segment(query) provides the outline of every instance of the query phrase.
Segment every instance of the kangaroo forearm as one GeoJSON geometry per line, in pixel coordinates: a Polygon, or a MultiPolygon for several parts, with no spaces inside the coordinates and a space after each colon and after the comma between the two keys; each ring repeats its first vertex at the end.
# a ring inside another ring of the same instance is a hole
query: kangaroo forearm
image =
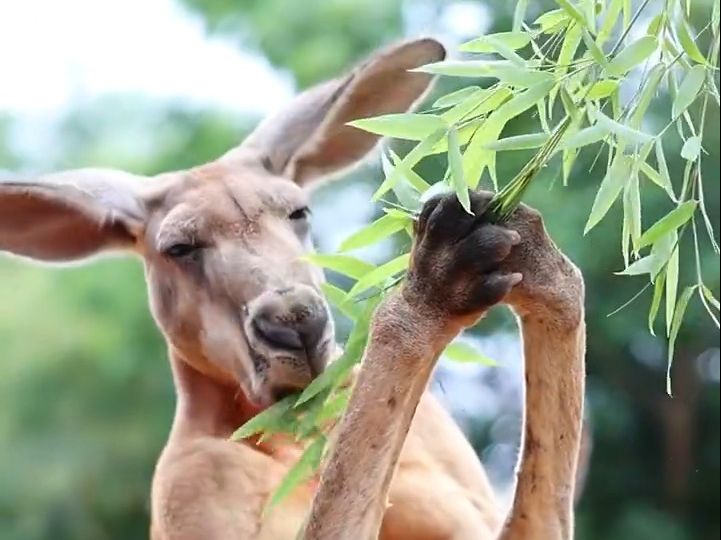
{"type": "Polygon", "coordinates": [[[381,307],[375,318],[369,342],[346,413],[338,426],[336,441],[323,472],[319,489],[314,499],[304,538],[308,540],[372,540],[376,538],[386,506],[388,490],[402,448],[418,403],[426,387],[439,355],[458,330],[439,328],[441,319],[418,313],[398,293],[381,307]]]}
{"type": "Polygon", "coordinates": [[[524,349],[526,378],[525,417],[518,481],[512,509],[501,537],[505,540],[567,540],[573,537],[572,509],[578,457],[581,439],[584,387],[585,325],[579,299],[580,316],[573,325],[556,325],[553,320],[526,315],[521,320],[524,349]]]}

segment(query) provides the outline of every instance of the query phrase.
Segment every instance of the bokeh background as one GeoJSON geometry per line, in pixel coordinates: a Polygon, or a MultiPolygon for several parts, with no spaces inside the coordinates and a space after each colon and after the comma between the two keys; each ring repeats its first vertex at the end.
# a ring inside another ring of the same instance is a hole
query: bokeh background
{"type": "MultiPolygon", "coordinates": [[[[115,167],[146,174],[192,166],[216,157],[241,140],[263,116],[301,89],[338,73],[375,48],[405,36],[433,34],[451,46],[484,32],[508,30],[514,2],[449,0],[25,0],[19,2],[0,0],[0,176],[93,165],[115,167]]],[[[81,267],[47,268],[0,256],[0,540],[122,540],[147,538],[149,485],[153,466],[169,430],[174,398],[164,345],[148,313],[140,262],[122,257],[101,259],[81,267]]],[[[594,451],[586,487],[578,509],[579,540],[715,540],[719,538],[719,333],[695,301],[680,336],[674,372],[675,398],[665,396],[665,342],[646,331],[647,294],[613,317],[606,316],[643,286],[643,280],[613,276],[622,267],[618,207],[585,239],[581,232],[600,179],[592,149],[581,154],[567,189],[554,182],[559,166],[551,164],[528,198],[543,211],[556,242],[581,266],[588,284],[588,404],[594,451]]],[[[521,376],[518,337],[510,314],[500,310],[467,336],[501,365],[495,368],[441,363],[433,388],[462,423],[500,492],[508,494],[519,437],[521,376]]],[[[369,198],[381,175],[377,157],[347,177],[315,193],[315,237],[321,251],[332,251],[343,237],[380,214],[369,198]]],[[[719,108],[710,108],[705,178],[714,226],[719,227],[719,108]]],[[[670,208],[665,196],[645,184],[645,225],[670,208]]],[[[510,178],[529,155],[516,151],[499,162],[499,177],[510,178]]],[[[719,263],[705,243],[708,284],[719,294],[719,263]]],[[[700,26],[708,21],[712,0],[694,0],[693,18],[700,26]]],[[[442,174],[442,162],[429,160],[421,171],[430,179],[442,174]]],[[[390,256],[393,245],[359,254],[374,261],[390,256]]],[[[530,0],[529,17],[555,6],[547,0],[530,0]]],[[[522,117],[508,127],[508,133],[526,131],[534,118],[522,117]]],[[[663,96],[651,113],[668,114],[669,100],[663,96]]],[[[448,91],[465,80],[442,81],[436,91],[448,91]]],[[[669,164],[677,179],[683,166],[676,158],[669,164]]],[[[678,155],[678,141],[671,141],[668,155],[678,155]]]]}

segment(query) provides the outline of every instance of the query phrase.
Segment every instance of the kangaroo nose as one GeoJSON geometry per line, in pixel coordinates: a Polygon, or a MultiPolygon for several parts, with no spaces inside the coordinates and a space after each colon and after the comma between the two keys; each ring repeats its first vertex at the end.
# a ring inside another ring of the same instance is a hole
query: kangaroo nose
{"type": "Polygon", "coordinates": [[[309,309],[305,306],[295,306],[289,310],[293,313],[302,313],[302,316],[295,317],[290,321],[279,320],[271,314],[258,313],[253,321],[255,329],[260,337],[270,345],[278,349],[297,350],[304,350],[309,353],[313,352],[321,340],[328,321],[328,316],[325,309],[309,309]]]}

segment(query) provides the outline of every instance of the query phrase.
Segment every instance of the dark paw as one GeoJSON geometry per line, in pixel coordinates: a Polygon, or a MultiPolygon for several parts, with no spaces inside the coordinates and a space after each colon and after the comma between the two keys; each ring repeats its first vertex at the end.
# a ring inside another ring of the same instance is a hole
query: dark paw
{"type": "Polygon", "coordinates": [[[482,312],[502,301],[522,278],[520,273],[503,269],[502,264],[509,256],[513,248],[521,242],[519,232],[488,222],[485,210],[491,198],[491,193],[471,193],[472,215],[466,212],[453,194],[434,197],[425,204],[417,221],[415,231],[415,240],[408,279],[407,290],[425,303],[454,315],[465,315],[482,312]]]}

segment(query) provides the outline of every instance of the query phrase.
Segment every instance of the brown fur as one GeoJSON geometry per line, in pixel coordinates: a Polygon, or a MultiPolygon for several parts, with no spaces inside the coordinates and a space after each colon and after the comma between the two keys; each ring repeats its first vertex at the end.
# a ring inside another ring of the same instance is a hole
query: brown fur
{"type": "MultiPolygon", "coordinates": [[[[159,460],[152,485],[152,540],[287,540],[295,536],[313,503],[307,539],[455,540],[495,538],[504,521],[482,467],[460,431],[425,388],[442,348],[464,327],[477,320],[490,305],[507,300],[519,314],[525,339],[527,381],[525,442],[515,503],[500,537],[547,540],[571,538],[571,510],[583,393],[582,283],[576,270],[551,244],[536,213],[524,209],[510,226],[521,234],[471,220],[450,197],[431,201],[419,223],[409,282],[379,308],[349,411],[336,431],[337,441],[318,490],[314,479],[267,516],[262,511],[266,499],[301,452],[297,445],[283,437],[235,442],[227,440],[234,429],[289,390],[303,388],[334,354],[333,327],[319,289],[323,274],[302,259],[309,246],[303,208],[309,203],[303,187],[352,165],[372,148],[377,138],[345,126],[350,119],[409,109],[422,96],[432,79],[409,69],[444,58],[443,48],[433,40],[417,40],[382,51],[344,77],[302,93],[286,110],[266,121],[240,146],[209,165],[144,179],[116,171],[90,169],[53,174],[29,181],[0,183],[0,250],[49,262],[75,261],[107,249],[130,249],[144,259],[153,315],[167,340],[177,395],[176,412],[168,442],[159,460]]],[[[480,214],[488,196],[473,195],[480,214]]]]}

